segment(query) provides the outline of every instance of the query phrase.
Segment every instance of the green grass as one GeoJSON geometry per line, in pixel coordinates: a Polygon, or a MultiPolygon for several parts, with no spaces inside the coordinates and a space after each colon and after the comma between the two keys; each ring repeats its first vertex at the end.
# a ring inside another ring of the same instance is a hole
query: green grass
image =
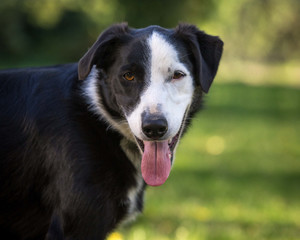
{"type": "Polygon", "coordinates": [[[163,186],[156,188],[148,187],[146,197],[144,213],[133,223],[118,230],[122,237],[114,239],[139,240],[186,240],[199,240],[203,239],[216,240],[234,239],[238,240],[249,239],[282,239],[293,240],[300,239],[300,89],[282,87],[262,86],[257,87],[234,83],[228,84],[215,84],[207,97],[205,109],[199,113],[192,126],[182,140],[178,149],[175,164],[168,180],[163,186]]]}

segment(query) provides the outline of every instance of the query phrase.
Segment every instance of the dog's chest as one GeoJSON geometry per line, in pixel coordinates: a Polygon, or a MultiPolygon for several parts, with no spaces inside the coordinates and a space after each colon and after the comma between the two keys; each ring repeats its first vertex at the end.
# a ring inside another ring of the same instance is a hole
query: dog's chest
{"type": "Polygon", "coordinates": [[[141,167],[141,155],[137,148],[135,144],[128,140],[124,138],[123,140],[122,138],[120,145],[125,154],[137,170],[135,175],[136,185],[128,189],[127,194],[127,195],[124,200],[123,204],[127,206],[127,214],[123,220],[122,223],[134,220],[137,215],[142,211],[143,207],[143,200],[145,184],[140,171],[141,167]]]}

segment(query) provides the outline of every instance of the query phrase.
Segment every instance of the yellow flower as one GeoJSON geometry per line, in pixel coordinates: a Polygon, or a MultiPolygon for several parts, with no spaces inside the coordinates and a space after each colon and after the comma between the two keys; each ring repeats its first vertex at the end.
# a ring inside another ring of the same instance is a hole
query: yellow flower
{"type": "Polygon", "coordinates": [[[107,240],[123,240],[123,238],[121,234],[117,232],[113,232],[115,233],[110,234],[107,240]]]}

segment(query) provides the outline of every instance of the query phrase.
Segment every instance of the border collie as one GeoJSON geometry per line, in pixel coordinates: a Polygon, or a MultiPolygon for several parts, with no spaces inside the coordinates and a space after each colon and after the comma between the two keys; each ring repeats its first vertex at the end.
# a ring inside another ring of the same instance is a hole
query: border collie
{"type": "Polygon", "coordinates": [[[143,196],[146,185],[158,186],[164,183],[169,176],[177,145],[195,113],[200,109],[203,94],[208,92],[217,71],[224,43],[217,37],[208,35],[192,25],[180,24],[174,29],[165,29],[156,25],[141,29],[130,28],[124,23],[112,26],[103,32],[78,63],[45,67],[3,70],[0,74],[0,234],[8,239],[103,239],[120,223],[132,218],[143,209],[143,196]]]}

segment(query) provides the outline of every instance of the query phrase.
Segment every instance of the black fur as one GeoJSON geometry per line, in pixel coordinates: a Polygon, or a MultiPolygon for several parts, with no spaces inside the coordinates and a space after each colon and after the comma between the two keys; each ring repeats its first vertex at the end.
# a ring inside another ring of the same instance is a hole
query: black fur
{"type": "Polygon", "coordinates": [[[1,110],[0,114],[1,158],[0,181],[1,186],[0,199],[0,224],[2,228],[15,234],[19,235],[20,239],[30,239],[39,236],[46,236],[52,215],[56,212],[62,217],[61,223],[66,236],[73,235],[80,239],[89,239],[89,236],[97,236],[101,240],[126,214],[127,189],[136,185],[134,177],[136,170],[119,147],[121,136],[116,132],[107,130],[107,125],[101,122],[92,114],[88,111],[84,99],[80,96],[79,87],[80,83],[77,77],[77,64],[54,67],[1,72],[1,110]]]}
{"type": "MultiPolygon", "coordinates": [[[[137,187],[136,175],[138,170],[127,157],[120,145],[124,137],[117,131],[109,127],[106,121],[92,112],[83,91],[83,86],[93,65],[98,66],[98,93],[101,97],[103,106],[114,120],[125,121],[124,112],[128,114],[139,100],[138,94],[147,83],[143,80],[147,74],[147,52],[145,40],[150,33],[159,27],[152,27],[140,30],[130,29],[125,23],[112,27],[105,31],[78,64],[71,64],[49,67],[5,70],[0,72],[0,222],[0,235],[10,239],[104,239],[128,214],[129,204],[128,191],[137,187]],[[137,82],[119,82],[120,73],[134,68],[137,75],[137,82]],[[127,67],[116,72],[126,61],[127,67]],[[131,60],[140,59],[139,63],[131,60]],[[129,49],[136,49],[135,53],[129,49]]],[[[200,79],[201,87],[196,85],[195,102],[191,108],[190,117],[197,111],[203,91],[207,92],[220,59],[220,43],[216,39],[206,38],[203,32],[196,32],[196,28],[184,25],[174,30],[160,30],[169,36],[170,40],[175,39],[180,42],[177,47],[193,54],[182,60],[198,75],[202,72],[200,79]],[[201,55],[198,51],[200,43],[201,55]]],[[[145,184],[135,196],[135,211],[143,211],[143,195],[145,184]]],[[[132,142],[127,145],[138,153],[137,145],[132,142]]]]}

